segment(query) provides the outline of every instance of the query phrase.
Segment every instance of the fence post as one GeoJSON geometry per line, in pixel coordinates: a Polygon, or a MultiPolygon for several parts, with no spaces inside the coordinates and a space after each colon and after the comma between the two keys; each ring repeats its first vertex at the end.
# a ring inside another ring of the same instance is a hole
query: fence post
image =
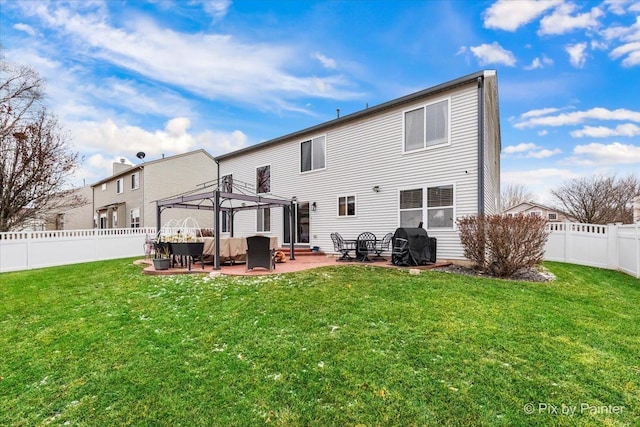
{"type": "Polygon", "coordinates": [[[568,263],[569,257],[569,253],[571,245],[570,244],[570,236],[569,236],[571,228],[571,223],[567,221],[564,224],[565,229],[564,230],[564,249],[563,253],[564,257],[563,263],[568,263]]]}
{"type": "Polygon", "coordinates": [[[636,263],[635,276],[636,278],[640,278],[640,227],[640,222],[636,222],[635,225],[635,231],[636,253],[636,263]]]}
{"type": "Polygon", "coordinates": [[[606,228],[607,238],[607,269],[618,270],[619,268],[619,254],[618,233],[618,229],[617,224],[607,224],[606,228]]]}

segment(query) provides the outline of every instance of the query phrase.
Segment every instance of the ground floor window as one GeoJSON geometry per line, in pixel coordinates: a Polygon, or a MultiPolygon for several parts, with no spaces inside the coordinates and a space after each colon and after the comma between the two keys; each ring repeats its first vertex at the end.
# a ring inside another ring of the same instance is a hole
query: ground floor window
{"type": "Polygon", "coordinates": [[[256,228],[257,232],[270,232],[270,208],[263,208],[257,210],[257,223],[256,228]]]}
{"type": "Polygon", "coordinates": [[[112,228],[117,228],[118,226],[118,213],[117,211],[113,211],[112,214],[112,228]]]}
{"type": "Polygon", "coordinates": [[[225,233],[230,232],[231,228],[231,215],[226,211],[222,211],[221,213],[222,221],[221,228],[221,232],[225,233]]]}
{"type": "Polygon", "coordinates": [[[429,187],[427,190],[427,228],[430,229],[438,228],[445,229],[454,229],[454,196],[453,185],[446,185],[448,186],[429,187]]]}
{"type": "Polygon", "coordinates": [[[338,199],[338,217],[355,216],[356,214],[356,200],[355,196],[339,196],[338,199]]]}
{"type": "Polygon", "coordinates": [[[422,226],[428,229],[454,229],[454,185],[446,185],[444,186],[439,186],[409,189],[400,191],[399,211],[400,227],[417,227],[422,226]]]}
{"type": "Polygon", "coordinates": [[[140,228],[140,209],[138,208],[133,208],[135,209],[131,209],[131,228],[140,228]]]}

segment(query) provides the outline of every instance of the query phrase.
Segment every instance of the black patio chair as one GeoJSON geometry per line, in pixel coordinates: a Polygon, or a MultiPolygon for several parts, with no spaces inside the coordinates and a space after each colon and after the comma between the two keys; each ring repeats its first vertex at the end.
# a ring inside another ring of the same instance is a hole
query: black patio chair
{"type": "Polygon", "coordinates": [[[339,261],[352,261],[353,257],[350,256],[349,252],[355,249],[351,243],[345,242],[341,235],[336,232],[330,234],[334,247],[334,251],[340,253],[341,257],[336,260],[339,261]]]}
{"type": "Polygon", "coordinates": [[[375,253],[374,258],[378,259],[382,258],[384,259],[381,255],[384,251],[389,251],[391,241],[393,237],[393,233],[387,233],[383,238],[382,240],[376,240],[375,251],[375,253]]]}
{"type": "Polygon", "coordinates": [[[363,232],[357,237],[356,244],[356,260],[363,262],[369,262],[373,261],[367,256],[371,253],[375,253],[376,241],[376,237],[373,233],[367,232],[363,232]]]}
{"type": "Polygon", "coordinates": [[[270,271],[275,268],[274,251],[270,249],[270,238],[266,236],[251,236],[246,238],[247,242],[246,263],[246,269],[247,271],[256,267],[261,267],[266,268],[270,271]]]}

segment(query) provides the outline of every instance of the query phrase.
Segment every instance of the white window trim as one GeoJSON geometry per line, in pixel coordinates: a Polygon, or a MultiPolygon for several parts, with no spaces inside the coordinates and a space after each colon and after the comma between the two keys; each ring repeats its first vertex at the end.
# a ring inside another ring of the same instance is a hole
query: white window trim
{"type": "Polygon", "coordinates": [[[303,175],[304,174],[308,174],[320,171],[326,170],[327,166],[327,148],[328,144],[327,141],[328,139],[326,134],[320,134],[311,137],[299,142],[298,147],[298,170],[299,174],[303,175]],[[313,169],[313,140],[320,137],[324,137],[325,141],[325,153],[324,166],[323,168],[313,169]],[[301,160],[302,143],[309,142],[310,140],[312,144],[312,148],[311,152],[312,156],[311,161],[312,169],[306,171],[302,171],[302,158],[301,160]]]}
{"type": "Polygon", "coordinates": [[[548,212],[547,217],[547,219],[551,221],[555,221],[558,220],[558,214],[554,212],[548,212]],[[551,215],[555,216],[553,217],[555,218],[551,218],[551,215]]]}
{"type": "Polygon", "coordinates": [[[273,170],[271,164],[262,164],[264,165],[259,165],[255,167],[254,176],[254,182],[257,184],[257,176],[258,174],[257,170],[260,168],[268,166],[270,171],[270,178],[269,185],[270,189],[268,192],[264,193],[259,193],[258,190],[257,185],[255,189],[257,195],[258,194],[271,194],[273,190],[272,187],[273,182],[272,181],[272,174],[273,170]]]}
{"type": "Polygon", "coordinates": [[[116,182],[116,194],[123,194],[124,192],[124,178],[119,178],[116,182]],[[118,191],[119,190],[121,191],[118,191]]]}
{"type": "Polygon", "coordinates": [[[451,145],[451,96],[444,97],[438,98],[427,103],[414,106],[402,111],[402,139],[401,150],[403,154],[410,154],[445,147],[451,145]],[[441,143],[436,145],[428,146],[426,144],[426,133],[427,129],[426,122],[426,108],[431,105],[441,102],[447,100],[447,142],[441,143]],[[412,150],[405,150],[406,136],[406,113],[422,108],[425,109],[424,110],[423,120],[424,124],[423,146],[424,147],[412,150]]]}
{"type": "Polygon", "coordinates": [[[340,219],[355,218],[358,216],[358,197],[356,193],[352,193],[354,194],[345,194],[337,195],[336,198],[336,218],[340,219]],[[344,216],[339,215],[339,202],[341,197],[345,197],[346,198],[350,197],[354,197],[354,201],[355,213],[354,215],[342,215],[344,216]]]}
{"type": "Polygon", "coordinates": [[[440,232],[446,232],[457,231],[457,226],[456,222],[457,216],[457,205],[456,201],[457,197],[457,186],[455,182],[446,182],[442,183],[434,183],[426,185],[417,185],[398,188],[397,193],[396,205],[397,213],[397,225],[399,228],[401,223],[400,212],[400,192],[408,190],[422,189],[423,195],[422,217],[423,221],[423,226],[427,231],[440,232]],[[429,228],[428,219],[428,188],[441,187],[443,186],[453,186],[453,224],[452,228],[429,228]]]}

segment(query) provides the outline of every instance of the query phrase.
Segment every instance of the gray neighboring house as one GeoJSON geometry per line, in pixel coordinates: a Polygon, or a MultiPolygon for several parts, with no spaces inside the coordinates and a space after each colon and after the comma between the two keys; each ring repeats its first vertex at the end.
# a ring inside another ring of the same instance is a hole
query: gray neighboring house
{"type": "Polygon", "coordinates": [[[504,210],[503,213],[510,216],[519,215],[523,215],[540,216],[546,219],[550,222],[564,222],[575,220],[566,214],[556,209],[533,202],[523,202],[514,206],[504,210]]]}
{"type": "Polygon", "coordinates": [[[67,230],[90,229],[93,227],[92,214],[92,200],[93,192],[91,186],[87,185],[74,190],[64,197],[61,205],[52,212],[47,215],[47,230],[67,230]],[[70,200],[71,205],[67,204],[64,200],[70,200]],[[83,200],[79,204],[74,199],[83,200]]]}
{"type": "Polygon", "coordinates": [[[226,181],[250,183],[258,194],[279,196],[296,201],[295,228],[291,231],[281,209],[262,209],[238,212],[234,217],[234,235],[245,236],[257,233],[278,237],[280,245],[293,239],[298,246],[318,246],[322,251],[334,252],[330,233],[339,231],[344,238],[355,239],[360,232],[374,232],[379,238],[399,227],[416,227],[422,223],[430,235],[438,239],[437,255],[439,259],[465,259],[455,220],[468,215],[500,213],[500,155],[501,147],[497,76],[494,70],[484,70],[284,136],[216,157],[220,165],[220,177],[226,181]]]}
{"type": "MultiPolygon", "coordinates": [[[[93,213],[94,227],[102,229],[113,228],[134,228],[163,226],[157,223],[155,201],[196,189],[206,183],[210,184],[217,179],[217,165],[215,159],[203,149],[193,151],[147,162],[132,166],[122,163],[114,163],[113,175],[92,185],[93,213]]],[[[190,211],[173,209],[163,214],[162,221],[192,217],[203,228],[213,227],[213,213],[194,210],[190,211]]]]}

